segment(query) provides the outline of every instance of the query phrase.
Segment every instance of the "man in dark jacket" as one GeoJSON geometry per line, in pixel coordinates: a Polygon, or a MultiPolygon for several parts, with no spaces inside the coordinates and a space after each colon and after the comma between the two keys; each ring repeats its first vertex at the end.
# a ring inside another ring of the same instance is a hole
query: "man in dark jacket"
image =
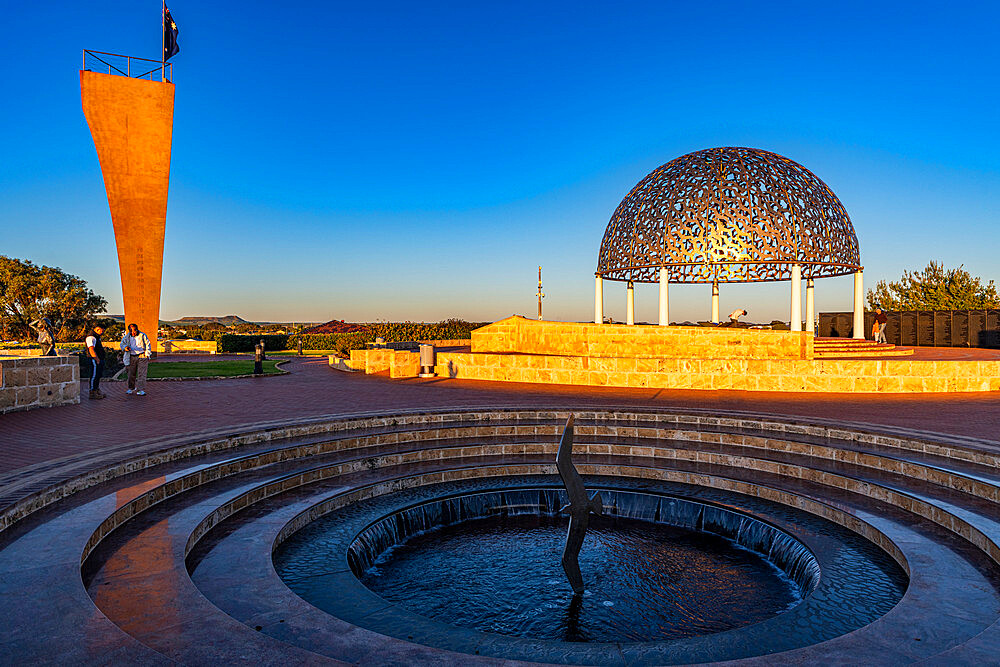
{"type": "Polygon", "coordinates": [[[107,396],[100,391],[99,384],[104,371],[104,362],[106,353],[102,345],[101,339],[104,329],[99,325],[94,327],[91,334],[86,337],[86,353],[91,364],[92,373],[91,375],[89,399],[102,399],[107,396]]]}

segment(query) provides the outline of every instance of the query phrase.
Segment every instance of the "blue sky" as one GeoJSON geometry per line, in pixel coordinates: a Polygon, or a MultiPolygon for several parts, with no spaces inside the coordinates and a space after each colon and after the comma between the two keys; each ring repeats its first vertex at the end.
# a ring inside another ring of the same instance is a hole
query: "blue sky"
{"type": "MultiPolygon", "coordinates": [[[[593,317],[593,274],[602,233],[617,204],[646,173],[677,156],[706,147],[741,144],[775,151],[801,163],[830,185],[850,213],[859,237],[867,286],[938,259],[1000,282],[1000,141],[996,38],[1000,31],[1000,5],[982,3],[445,3],[254,2],[176,2],[169,5],[180,28],[180,54],[175,57],[176,107],[161,317],[230,314],[266,320],[436,320],[452,316],[481,320],[533,313],[536,266],[543,265],[546,318],[572,320],[593,317]]],[[[0,106],[0,253],[57,266],[83,277],[121,313],[121,293],[113,235],[99,164],[80,106],[78,69],[83,48],[157,58],[160,46],[158,2],[14,3],[6,7],[0,78],[6,98],[0,106]]],[[[787,319],[788,282],[761,286],[722,286],[722,311],[746,306],[753,320],[787,319]]],[[[673,286],[670,299],[673,319],[707,319],[710,287],[673,286]]],[[[850,278],[817,281],[817,303],[820,310],[850,309],[850,278]]],[[[656,319],[656,287],[639,286],[637,318],[656,319]]],[[[605,295],[607,313],[624,318],[624,287],[610,283],[605,295]]]]}

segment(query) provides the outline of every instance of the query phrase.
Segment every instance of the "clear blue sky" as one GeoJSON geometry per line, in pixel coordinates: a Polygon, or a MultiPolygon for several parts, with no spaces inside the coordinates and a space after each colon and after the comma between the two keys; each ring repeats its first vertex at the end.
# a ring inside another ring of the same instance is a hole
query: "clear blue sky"
{"type": "MultiPolygon", "coordinates": [[[[998,83],[1000,12],[996,3],[673,3],[501,2],[494,3],[200,2],[177,0],[169,5],[179,26],[181,53],[175,57],[176,108],[161,317],[230,314],[266,320],[489,319],[534,311],[535,267],[544,266],[546,317],[567,320],[592,318],[593,274],[603,230],[619,201],[648,171],[684,153],[724,144],[759,147],[786,155],[811,169],[840,196],[858,231],[868,287],[936,259],[1000,281],[1000,90],[998,83]]],[[[123,310],[113,234],[97,156],[81,110],[78,73],[82,48],[158,58],[160,3],[158,1],[7,3],[0,75],[0,253],[61,267],[86,279],[116,313],[123,310]]],[[[722,286],[722,310],[746,306],[753,320],[787,319],[788,282],[767,286],[722,286]]],[[[709,286],[675,286],[670,294],[674,319],[706,319],[709,286]]],[[[850,278],[819,280],[816,299],[821,310],[850,309],[850,278]]],[[[655,286],[638,290],[638,319],[656,319],[655,286]]],[[[605,290],[608,313],[624,318],[624,288],[615,282],[605,290]]]]}

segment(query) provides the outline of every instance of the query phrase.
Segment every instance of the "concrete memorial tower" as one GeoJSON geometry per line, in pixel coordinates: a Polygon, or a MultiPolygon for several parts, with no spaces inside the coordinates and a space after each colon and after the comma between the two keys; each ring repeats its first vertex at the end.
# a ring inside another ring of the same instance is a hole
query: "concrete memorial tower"
{"type": "Polygon", "coordinates": [[[108,72],[87,71],[88,53],[104,64],[113,62],[111,55],[86,52],[84,69],[80,73],[83,110],[93,138],[101,166],[112,219],[118,254],[126,322],[136,322],[149,337],[155,351],[157,341],[165,225],[171,152],[174,90],[160,62],[129,58],[124,68],[108,64],[108,72]],[[150,78],[136,78],[132,71],[144,66],[138,63],[156,63],[156,68],[145,74],[150,78]]]}

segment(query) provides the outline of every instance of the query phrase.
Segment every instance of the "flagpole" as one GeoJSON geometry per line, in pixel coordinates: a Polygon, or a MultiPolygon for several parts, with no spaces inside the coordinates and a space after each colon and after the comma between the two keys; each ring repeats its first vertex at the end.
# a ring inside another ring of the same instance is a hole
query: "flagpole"
{"type": "Polygon", "coordinates": [[[161,82],[165,82],[165,15],[166,9],[165,4],[165,0],[162,0],[161,19],[161,82]]]}

